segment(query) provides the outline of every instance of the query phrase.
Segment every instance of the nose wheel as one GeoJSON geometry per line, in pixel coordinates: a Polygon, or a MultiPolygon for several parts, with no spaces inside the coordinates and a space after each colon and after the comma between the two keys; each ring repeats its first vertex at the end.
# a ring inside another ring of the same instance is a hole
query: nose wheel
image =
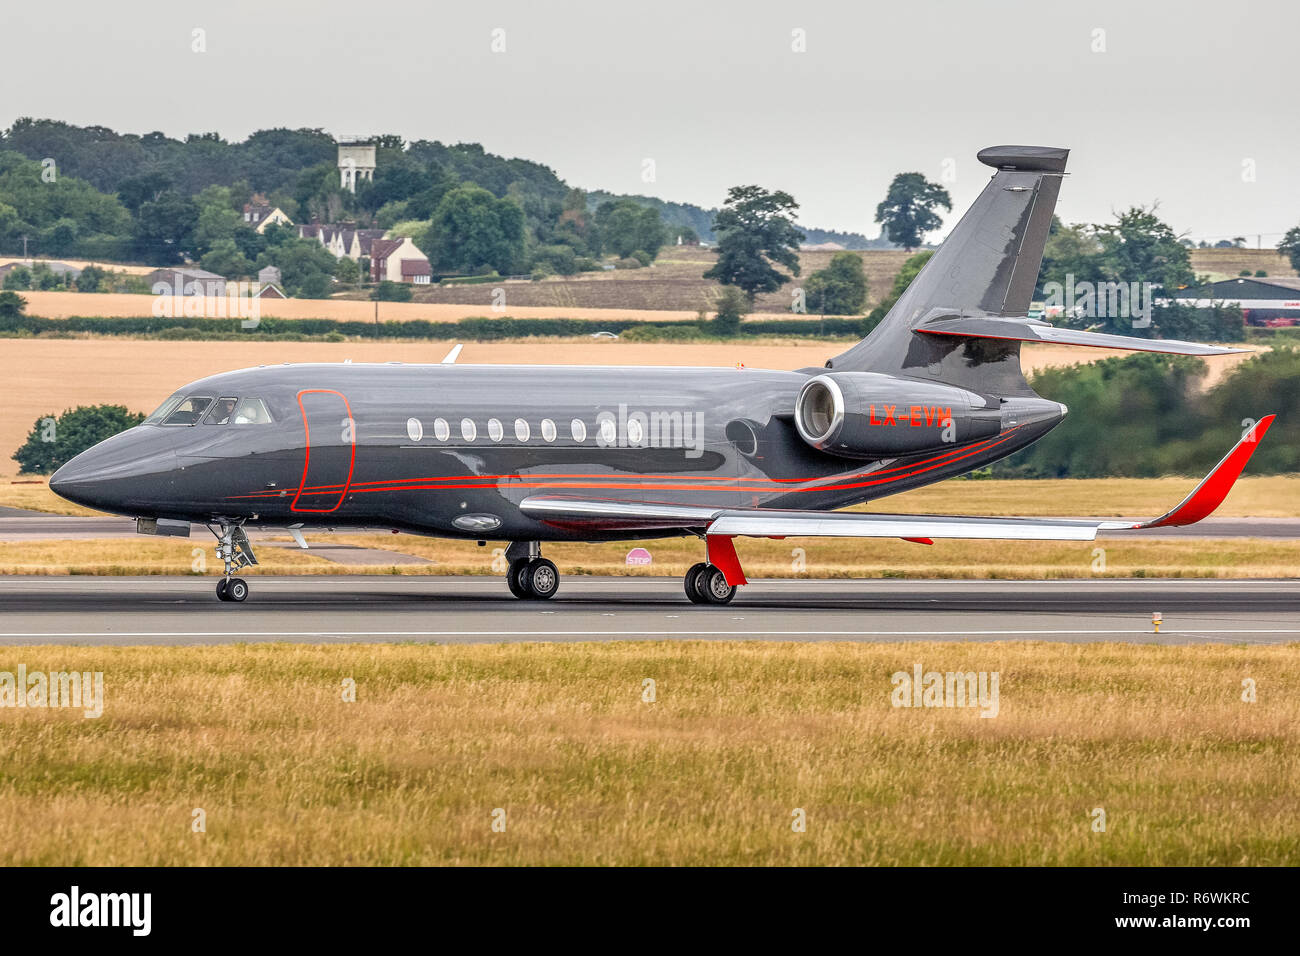
{"type": "Polygon", "coordinates": [[[241,578],[236,577],[232,578],[224,578],[218,582],[216,589],[217,595],[220,601],[242,602],[248,597],[248,584],[241,578]]]}
{"type": "Polygon", "coordinates": [[[707,563],[697,563],[688,570],[684,579],[684,590],[691,603],[725,605],[732,601],[738,588],[727,583],[724,572],[715,566],[707,563]]]}
{"type": "Polygon", "coordinates": [[[224,577],[217,583],[216,592],[218,599],[224,602],[240,603],[246,600],[250,587],[242,578],[231,576],[241,568],[258,564],[246,534],[239,524],[222,521],[216,526],[208,525],[209,529],[217,539],[216,555],[223,561],[224,577]]]}

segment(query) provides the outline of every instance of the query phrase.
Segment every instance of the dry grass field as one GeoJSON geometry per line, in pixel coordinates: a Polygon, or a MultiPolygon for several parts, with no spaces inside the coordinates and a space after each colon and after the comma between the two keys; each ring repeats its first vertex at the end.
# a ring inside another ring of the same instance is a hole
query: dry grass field
{"type": "MultiPolygon", "coordinates": [[[[145,341],[114,337],[89,337],[74,339],[0,339],[0,359],[6,372],[0,380],[0,478],[18,473],[11,457],[40,417],[84,404],[115,403],[134,411],[150,412],[178,387],[210,374],[263,364],[342,361],[436,363],[447,353],[449,343],[397,342],[145,341]]],[[[738,362],[754,368],[793,369],[823,365],[826,359],[846,349],[846,344],[808,341],[779,344],[743,342],[664,344],[599,341],[583,338],[465,344],[460,363],[615,365],[735,366],[738,362]]],[[[1023,364],[1027,370],[1096,360],[1125,352],[1036,345],[1025,348],[1023,364]]],[[[1209,358],[1207,384],[1212,384],[1248,353],[1209,358]]]]}
{"type": "Polygon", "coordinates": [[[1238,276],[1241,270],[1248,269],[1252,272],[1263,270],[1270,276],[1292,277],[1297,275],[1287,258],[1273,249],[1195,249],[1190,251],[1192,269],[1197,275],[1208,274],[1213,279],[1231,278],[1238,276]]]}
{"type": "Polygon", "coordinates": [[[664,865],[1297,865],[1300,857],[1300,673],[1294,647],[919,643],[899,644],[664,641],[608,644],[245,646],[168,648],[12,647],[0,648],[0,669],[102,671],[103,714],[90,720],[74,709],[0,708],[0,863],[7,865],[664,865]],[[997,717],[980,719],[976,708],[895,708],[891,675],[920,665],[926,671],[985,672],[998,678],[997,717]],[[1241,701],[1243,678],[1256,681],[1258,701],[1241,701]],[[343,700],[346,679],[355,680],[355,702],[343,700]],[[195,810],[203,810],[204,832],[194,830],[195,810]]]}
{"type": "MultiPolygon", "coordinates": [[[[998,541],[939,540],[929,547],[893,539],[739,539],[737,549],[749,578],[1068,579],[1115,577],[1300,578],[1300,541],[1285,539],[1154,539],[1111,537],[1092,542],[1016,542],[1013,549],[998,541]]],[[[140,538],[0,542],[0,574],[60,575],[190,575],[198,568],[214,578],[221,570],[213,554],[213,539],[203,532],[190,539],[140,538]]],[[[336,551],[329,560],[310,550],[255,544],[260,565],[240,572],[244,577],[265,574],[304,574],[503,575],[504,565],[493,566],[504,541],[480,548],[475,543],[393,534],[334,534],[306,531],[308,544],[357,546],[423,557],[435,563],[413,565],[347,564],[336,551]]],[[[681,575],[704,556],[702,544],[692,536],[638,542],[588,543],[547,543],[545,553],[565,575],[681,575]],[[628,567],[625,560],[628,550],[639,545],[651,551],[653,565],[628,567]]]]}

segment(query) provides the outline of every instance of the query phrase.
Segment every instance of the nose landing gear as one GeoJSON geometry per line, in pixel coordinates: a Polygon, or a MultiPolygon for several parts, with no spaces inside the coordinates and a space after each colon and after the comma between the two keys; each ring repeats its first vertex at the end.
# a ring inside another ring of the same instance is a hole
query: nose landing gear
{"type": "Polygon", "coordinates": [[[233,573],[243,567],[258,564],[246,534],[240,524],[221,521],[217,528],[209,524],[209,529],[217,539],[216,555],[223,563],[225,576],[217,584],[216,593],[219,600],[240,603],[247,598],[249,591],[248,584],[240,577],[231,577],[233,573]]]}

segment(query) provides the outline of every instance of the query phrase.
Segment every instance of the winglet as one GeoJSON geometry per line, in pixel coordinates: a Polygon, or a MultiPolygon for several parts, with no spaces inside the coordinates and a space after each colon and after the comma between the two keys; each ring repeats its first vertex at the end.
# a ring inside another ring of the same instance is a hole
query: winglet
{"type": "Polygon", "coordinates": [[[1260,440],[1275,419],[1275,415],[1268,415],[1252,426],[1232,449],[1178,506],[1160,517],[1141,523],[1113,522],[1102,525],[1103,529],[1111,530],[1126,529],[1131,530],[1190,525],[1210,515],[1224,500],[1256,449],[1260,440]]]}

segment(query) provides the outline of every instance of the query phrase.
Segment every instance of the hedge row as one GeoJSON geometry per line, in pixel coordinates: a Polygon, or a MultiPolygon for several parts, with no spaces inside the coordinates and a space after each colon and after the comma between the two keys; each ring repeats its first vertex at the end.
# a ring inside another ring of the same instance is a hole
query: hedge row
{"type": "MultiPolygon", "coordinates": [[[[288,335],[313,338],[334,335],[380,338],[489,341],[515,337],[544,336],[577,337],[603,331],[622,333],[635,328],[680,329],[682,336],[709,336],[708,325],[702,328],[694,323],[656,323],[639,320],[603,320],[552,318],[464,318],[452,323],[418,320],[374,322],[357,320],[261,318],[256,330],[242,330],[239,319],[205,319],[181,317],[77,317],[53,319],[25,315],[0,319],[0,335],[83,332],[113,335],[161,335],[185,330],[184,337],[226,337],[232,335],[288,335]]],[[[865,319],[826,319],[751,321],[740,326],[742,336],[792,335],[802,337],[864,335],[865,319]]]]}

